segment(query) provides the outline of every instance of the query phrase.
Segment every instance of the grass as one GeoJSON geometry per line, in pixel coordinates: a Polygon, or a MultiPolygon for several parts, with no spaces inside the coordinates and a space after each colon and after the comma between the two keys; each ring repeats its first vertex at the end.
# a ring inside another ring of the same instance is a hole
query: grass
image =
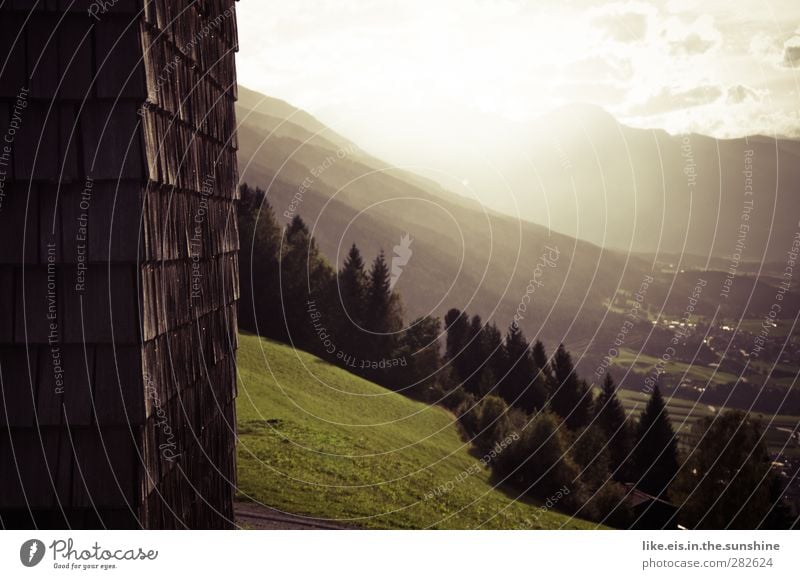
{"type": "Polygon", "coordinates": [[[453,415],[441,408],[416,402],[338,369],[309,354],[250,335],[241,335],[238,355],[239,389],[237,404],[239,439],[237,460],[239,499],[256,501],[282,511],[325,519],[360,528],[437,528],[460,529],[487,528],[595,528],[594,524],[572,518],[553,510],[545,511],[532,501],[514,499],[518,493],[493,486],[488,469],[481,468],[468,443],[462,440],[453,415]],[[441,486],[450,489],[435,497],[426,496],[441,486]],[[471,469],[477,474],[463,475],[471,469]]]}
{"type": "MultiPolygon", "coordinates": [[[[663,365],[663,370],[667,373],[674,376],[684,376],[688,379],[711,384],[725,384],[736,381],[736,376],[727,372],[723,372],[704,366],[687,364],[682,362],[671,361],[663,365]]],[[[624,370],[630,368],[634,373],[644,375],[650,373],[659,363],[659,358],[641,353],[625,348],[621,348],[618,355],[613,362],[613,366],[624,370]]]]}

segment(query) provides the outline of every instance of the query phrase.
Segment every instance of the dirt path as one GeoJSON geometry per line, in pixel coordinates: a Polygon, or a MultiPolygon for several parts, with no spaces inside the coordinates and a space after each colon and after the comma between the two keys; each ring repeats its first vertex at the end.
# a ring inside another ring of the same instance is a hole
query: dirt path
{"type": "Polygon", "coordinates": [[[294,515],[283,512],[250,502],[236,501],[234,506],[237,527],[246,529],[269,530],[341,530],[349,528],[332,522],[294,515]]]}

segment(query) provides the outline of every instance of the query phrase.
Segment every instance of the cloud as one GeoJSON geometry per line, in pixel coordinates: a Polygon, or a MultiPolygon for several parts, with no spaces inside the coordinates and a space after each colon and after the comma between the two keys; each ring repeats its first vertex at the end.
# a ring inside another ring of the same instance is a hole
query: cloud
{"type": "Polygon", "coordinates": [[[671,17],[666,19],[664,23],[664,36],[669,44],[669,50],[673,55],[692,56],[702,55],[722,45],[722,34],[716,26],[713,16],[704,14],[691,21],[681,17],[671,17]]]}
{"type": "Polygon", "coordinates": [[[750,43],[749,48],[750,53],[762,60],[778,68],[800,68],[800,27],[798,30],[787,38],[783,36],[783,42],[780,38],[770,37],[763,33],[758,34],[754,36],[750,43]]]}
{"type": "Polygon", "coordinates": [[[705,53],[715,46],[716,42],[714,39],[702,37],[699,33],[692,33],[681,41],[672,43],[671,48],[673,53],[679,53],[687,55],[696,55],[705,53]]]}
{"type": "Polygon", "coordinates": [[[689,88],[679,87],[663,87],[644,101],[634,104],[628,108],[627,114],[632,116],[643,115],[654,115],[684,109],[710,104],[721,98],[725,92],[719,85],[703,85],[689,88]]]}
{"type": "Polygon", "coordinates": [[[765,96],[769,94],[769,90],[763,89],[759,90],[745,85],[738,84],[727,88],[727,102],[731,104],[740,104],[748,102],[761,102],[765,96]]]}
{"type": "Polygon", "coordinates": [[[651,27],[650,21],[654,13],[653,9],[647,5],[636,3],[615,3],[606,5],[595,11],[593,21],[594,25],[613,41],[624,44],[640,42],[646,38],[651,27]]]}
{"type": "Polygon", "coordinates": [[[782,65],[787,68],[800,68],[800,35],[795,35],[784,42],[783,51],[782,65]]]}

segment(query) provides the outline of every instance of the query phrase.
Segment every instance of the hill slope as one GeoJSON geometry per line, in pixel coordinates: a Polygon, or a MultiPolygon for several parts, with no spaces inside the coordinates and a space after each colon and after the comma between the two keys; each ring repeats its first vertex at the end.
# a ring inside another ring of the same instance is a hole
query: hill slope
{"type": "Polygon", "coordinates": [[[342,524],[368,528],[560,528],[591,528],[595,525],[554,512],[540,510],[537,504],[513,500],[516,494],[493,488],[488,469],[478,468],[472,476],[461,475],[480,463],[470,452],[470,445],[461,439],[453,415],[442,409],[413,401],[332,366],[315,357],[280,344],[242,334],[238,353],[239,389],[237,408],[239,433],[238,456],[238,482],[240,496],[286,512],[333,520],[342,524]],[[436,488],[447,489],[434,496],[436,488]]]}
{"type": "MultiPolygon", "coordinates": [[[[607,306],[621,296],[632,296],[652,274],[643,308],[668,318],[682,315],[699,276],[708,280],[708,288],[700,295],[695,314],[711,317],[719,306],[719,320],[761,319],[774,301],[775,287],[770,278],[738,275],[727,298],[719,297],[731,258],[715,260],[720,272],[706,272],[711,236],[732,251],[737,238],[723,233],[732,225],[738,232],[741,203],[723,204],[736,215],[719,212],[720,227],[710,225],[699,192],[707,177],[709,139],[693,138],[692,155],[705,176],[698,178],[697,203],[691,204],[676,194],[662,195],[644,182],[637,186],[639,208],[632,213],[624,200],[630,200],[630,165],[640,168],[635,179],[653,175],[653,166],[677,167],[682,192],[686,186],[680,139],[657,133],[661,155],[653,157],[653,133],[624,128],[611,117],[590,107],[572,107],[551,120],[562,138],[554,142],[545,126],[517,135],[500,152],[511,191],[519,192],[521,220],[483,209],[478,202],[448,191],[444,187],[410,172],[415,167],[395,168],[373,157],[308,114],[281,101],[241,88],[237,109],[241,180],[265,189],[279,220],[285,224],[296,212],[308,223],[324,255],[339,266],[352,242],[357,244],[368,261],[382,248],[389,254],[405,233],[411,236],[413,253],[397,283],[407,322],[428,313],[441,317],[453,306],[506,329],[526,298],[531,298],[519,323],[528,338],[541,338],[551,349],[563,342],[574,355],[579,372],[590,376],[613,345],[624,322],[624,312],[607,306]],[[663,268],[652,257],[609,250],[610,245],[631,246],[612,237],[631,238],[633,230],[650,240],[664,239],[660,254],[691,238],[687,251],[706,246],[705,257],[667,256],[670,265],[663,268]],[[583,230],[571,230],[565,225],[578,214],[538,197],[534,190],[541,185],[552,199],[579,200],[581,223],[604,233],[598,239],[605,248],[580,240],[583,230]],[[544,268],[531,295],[529,291],[538,262],[548,246],[560,249],[557,266],[544,268]],[[535,151],[538,177],[520,169],[516,152],[535,151]],[[566,160],[575,179],[575,191],[563,192],[566,160]],[[695,216],[690,237],[678,216],[687,210],[695,216]],[[607,214],[597,185],[604,182],[610,206],[619,210],[607,214]],[[540,220],[551,223],[553,230],[530,221],[537,206],[540,220]],[[632,157],[611,154],[627,143],[632,157]],[[559,229],[573,232],[573,238],[555,231],[559,229]],[[624,139],[618,134],[622,130],[632,132],[624,139]],[[672,216],[664,222],[663,211],[672,216]]],[[[796,211],[777,211],[783,225],[770,228],[763,225],[763,210],[773,211],[763,194],[754,213],[746,250],[755,251],[761,242],[755,231],[770,231],[776,247],[788,248],[786,220],[796,220],[796,211]]],[[[652,320],[643,318],[627,335],[626,347],[661,357],[666,334],[653,333],[652,320]]],[[[794,293],[784,301],[783,315],[790,319],[800,304],[800,296],[794,293]]],[[[493,191],[488,180],[472,174],[481,167],[462,173],[485,185],[474,190],[493,191]]],[[[763,150],[756,153],[759,168],[769,157],[763,150]]],[[[445,179],[447,187],[461,186],[445,179]]],[[[785,263],[773,270],[782,274],[785,263]]]]}
{"type": "Polygon", "coordinates": [[[370,261],[381,247],[389,253],[405,233],[413,239],[413,254],[395,288],[403,297],[407,321],[429,313],[442,317],[452,306],[492,319],[502,328],[508,327],[526,291],[536,264],[548,246],[560,249],[558,267],[549,268],[542,285],[536,288],[536,301],[543,306],[530,308],[521,324],[528,336],[538,335],[550,343],[565,342],[577,350],[604,316],[603,302],[613,297],[620,277],[626,277],[632,287],[638,287],[647,263],[548,230],[543,226],[494,213],[431,182],[368,156],[305,114],[287,111],[285,103],[241,89],[245,97],[237,105],[240,174],[242,181],[264,188],[279,220],[285,223],[297,212],[306,221],[324,254],[335,264],[341,264],[351,243],[356,243],[370,261]],[[615,272],[615,276],[597,275],[603,271],[615,272]]]}

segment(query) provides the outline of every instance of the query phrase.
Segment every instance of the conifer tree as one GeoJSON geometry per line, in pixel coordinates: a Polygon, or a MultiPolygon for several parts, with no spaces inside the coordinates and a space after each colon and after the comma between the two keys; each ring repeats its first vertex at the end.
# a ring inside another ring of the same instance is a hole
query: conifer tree
{"type": "Polygon", "coordinates": [[[342,303],[350,317],[358,324],[363,324],[365,299],[367,290],[367,277],[363,260],[360,251],[354,243],[348,253],[342,269],[339,273],[339,292],[342,303]]]}
{"type": "Polygon", "coordinates": [[[321,254],[317,245],[301,217],[296,215],[286,229],[281,259],[280,276],[281,301],[283,308],[283,320],[288,330],[291,341],[296,347],[319,354],[323,354],[321,342],[315,334],[314,327],[309,316],[309,308],[313,305],[322,315],[323,323],[330,325],[332,321],[332,304],[327,300],[333,289],[334,273],[321,254]]]}
{"type": "Polygon", "coordinates": [[[637,438],[634,456],[635,474],[638,480],[637,486],[642,490],[655,496],[660,496],[666,492],[671,481],[678,471],[678,454],[676,438],[669,417],[659,386],[656,384],[646,407],[640,418],[637,430],[637,438]]]}
{"type": "Polygon", "coordinates": [[[438,339],[441,329],[440,319],[430,316],[415,319],[406,331],[402,332],[396,353],[400,366],[393,367],[391,373],[391,386],[409,396],[428,401],[435,401],[435,394],[433,390],[438,378],[438,371],[441,367],[441,357],[438,339]]]}
{"type": "Polygon", "coordinates": [[[543,376],[547,379],[550,375],[550,371],[544,344],[539,340],[537,340],[532,349],[532,357],[537,368],[541,370],[543,376]]]}
{"type": "Polygon", "coordinates": [[[610,373],[606,373],[601,392],[595,403],[595,423],[601,428],[609,442],[610,469],[615,479],[621,482],[625,482],[630,479],[629,455],[633,447],[633,430],[617,394],[617,388],[610,373]]]}
{"type": "MultiPolygon", "coordinates": [[[[336,310],[337,315],[335,340],[345,355],[344,363],[349,364],[354,358],[363,359],[366,354],[367,332],[364,331],[367,288],[368,281],[361,254],[356,245],[353,244],[338,275],[338,290],[339,306],[336,310]]],[[[356,362],[356,374],[360,367],[356,362]]]]}
{"type": "Polygon", "coordinates": [[[446,349],[446,357],[453,372],[454,376],[458,383],[462,383],[466,377],[463,373],[464,360],[466,357],[465,349],[468,341],[470,326],[469,319],[466,313],[454,308],[448,311],[445,317],[445,325],[447,330],[446,349]]]}
{"type": "Polygon", "coordinates": [[[546,394],[541,380],[537,378],[537,372],[530,351],[528,343],[522,331],[516,324],[512,324],[506,336],[504,358],[506,366],[502,375],[504,377],[500,383],[500,393],[509,405],[529,413],[538,408],[542,408],[546,399],[546,394]]]}
{"type": "Polygon", "coordinates": [[[480,386],[482,379],[483,366],[486,360],[486,353],[484,349],[485,342],[483,336],[483,325],[480,316],[474,315],[470,324],[468,338],[463,357],[458,365],[462,374],[462,380],[464,380],[464,387],[466,391],[472,394],[479,395],[480,386]]]}
{"type": "MultiPolygon", "coordinates": [[[[396,332],[400,330],[402,325],[402,313],[398,296],[392,292],[390,283],[390,270],[387,264],[383,249],[373,262],[369,273],[366,296],[365,327],[372,334],[368,336],[366,350],[369,354],[366,358],[367,365],[381,364],[392,357],[396,346],[396,332]]],[[[379,383],[383,383],[386,373],[383,368],[373,369],[364,375],[379,383]]]]}
{"type": "Polygon", "coordinates": [[[286,330],[282,321],[281,302],[278,281],[278,273],[279,265],[278,256],[281,238],[281,231],[272,208],[263,190],[242,184],[240,188],[240,201],[237,208],[240,254],[239,252],[240,293],[238,322],[241,328],[275,339],[283,341],[287,339],[286,330]]]}
{"type": "Polygon", "coordinates": [[[494,396],[500,396],[498,389],[496,388],[497,382],[506,368],[505,353],[502,334],[494,323],[490,323],[484,327],[482,336],[483,346],[483,350],[485,358],[484,373],[482,380],[494,396]],[[490,373],[491,377],[486,375],[490,373]]]}
{"type": "Polygon", "coordinates": [[[373,262],[368,279],[366,306],[366,321],[368,330],[375,332],[389,332],[389,316],[391,303],[390,272],[382,249],[379,254],[373,262]]]}
{"type": "Polygon", "coordinates": [[[570,354],[566,350],[562,343],[558,348],[553,359],[553,376],[552,393],[550,399],[550,404],[553,411],[564,419],[571,430],[576,431],[589,423],[591,416],[591,408],[592,398],[586,383],[578,378],[574,368],[570,354]]]}

